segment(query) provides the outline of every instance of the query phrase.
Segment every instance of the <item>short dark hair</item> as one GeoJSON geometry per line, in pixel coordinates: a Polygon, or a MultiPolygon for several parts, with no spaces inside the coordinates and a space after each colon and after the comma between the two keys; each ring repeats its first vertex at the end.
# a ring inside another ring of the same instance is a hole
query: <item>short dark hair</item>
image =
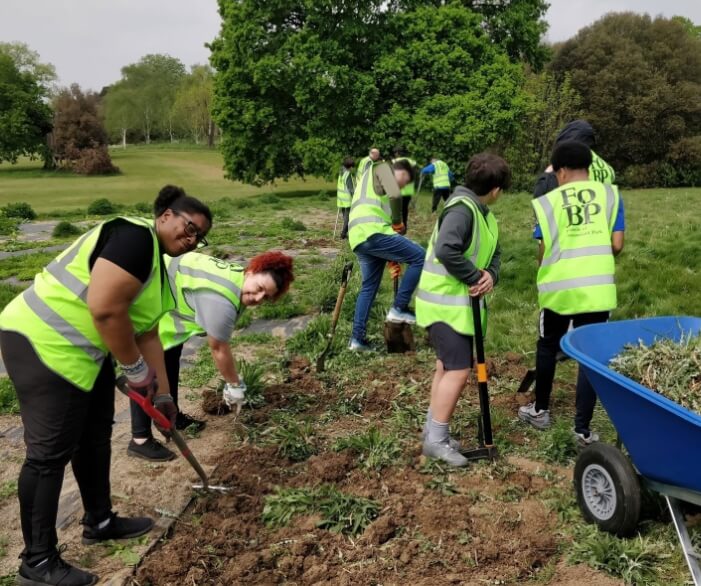
{"type": "Polygon", "coordinates": [[[508,165],[504,159],[492,153],[480,153],[470,158],[465,169],[465,186],[473,191],[476,195],[481,196],[488,194],[493,189],[498,187],[504,190],[508,189],[511,184],[511,171],[508,165]]]}
{"type": "Polygon", "coordinates": [[[592,163],[592,155],[591,150],[587,145],[579,141],[572,140],[561,142],[554,148],[551,159],[554,172],[562,168],[566,168],[574,170],[587,170],[592,163]]]}
{"type": "Polygon", "coordinates": [[[414,169],[407,159],[400,159],[392,163],[392,168],[398,170],[404,170],[408,172],[410,177],[410,182],[414,181],[415,175],[414,169]]]}
{"type": "Polygon", "coordinates": [[[166,185],[160,191],[154,202],[154,217],[160,217],[168,209],[190,213],[199,213],[206,217],[211,227],[212,223],[212,213],[208,206],[198,199],[187,194],[183,188],[171,185],[166,185]]]}
{"type": "Polygon", "coordinates": [[[355,164],[353,157],[348,156],[343,159],[343,166],[348,169],[353,167],[355,164]]]}

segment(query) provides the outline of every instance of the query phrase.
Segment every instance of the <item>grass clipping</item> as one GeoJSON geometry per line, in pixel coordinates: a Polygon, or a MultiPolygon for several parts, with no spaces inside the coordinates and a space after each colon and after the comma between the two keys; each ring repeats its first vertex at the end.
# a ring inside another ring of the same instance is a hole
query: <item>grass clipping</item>
{"type": "Polygon", "coordinates": [[[636,345],[627,345],[622,352],[610,361],[612,369],[661,394],[667,398],[694,412],[701,414],[701,336],[681,336],[680,342],[662,338],[648,347],[641,342],[636,345]]]}

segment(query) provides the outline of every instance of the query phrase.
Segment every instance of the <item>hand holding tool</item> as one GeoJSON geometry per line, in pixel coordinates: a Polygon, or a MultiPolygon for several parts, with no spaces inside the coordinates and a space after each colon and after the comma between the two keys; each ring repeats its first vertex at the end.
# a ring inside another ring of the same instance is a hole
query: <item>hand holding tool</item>
{"type": "Polygon", "coordinates": [[[387,266],[390,273],[393,279],[398,279],[401,275],[401,266],[398,262],[394,261],[388,261],[387,266]]]}
{"type": "Polygon", "coordinates": [[[392,228],[394,232],[403,235],[406,233],[406,228],[405,223],[401,222],[397,224],[392,224],[392,228]]]}
{"type": "MultiPolygon", "coordinates": [[[[164,426],[157,421],[154,421],[158,429],[166,438],[170,438],[171,434],[170,430],[174,429],[177,413],[177,408],[174,403],[173,398],[170,394],[161,394],[152,396],[153,407],[159,412],[168,420],[170,424],[168,427],[164,426]]],[[[148,400],[151,398],[147,396],[146,399],[148,400]]]]}

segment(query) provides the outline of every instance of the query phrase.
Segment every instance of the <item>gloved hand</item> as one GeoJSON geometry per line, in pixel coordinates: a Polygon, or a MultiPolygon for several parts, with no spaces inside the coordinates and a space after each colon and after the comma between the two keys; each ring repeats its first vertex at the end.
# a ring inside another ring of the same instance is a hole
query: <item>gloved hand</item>
{"type": "Polygon", "coordinates": [[[406,232],[406,228],[405,223],[401,222],[397,224],[392,224],[392,229],[397,233],[403,236],[406,232]]]}
{"type": "Polygon", "coordinates": [[[232,409],[235,408],[238,414],[244,403],[245,398],[246,386],[244,381],[240,376],[238,385],[227,382],[223,390],[223,399],[227,406],[232,409]]]}
{"type": "Polygon", "coordinates": [[[127,365],[120,365],[123,372],[127,380],[129,387],[150,399],[154,395],[158,388],[155,369],[151,368],[145,361],[141,355],[135,363],[127,365]]]}
{"type": "Polygon", "coordinates": [[[387,266],[390,274],[393,279],[398,279],[401,275],[401,266],[398,262],[394,261],[388,261],[387,266]]]}
{"type": "Polygon", "coordinates": [[[177,409],[174,403],[173,398],[170,394],[162,394],[153,396],[153,406],[159,411],[170,421],[171,428],[166,430],[153,421],[157,428],[166,438],[170,438],[170,430],[175,428],[175,425],[177,413],[177,409]]]}

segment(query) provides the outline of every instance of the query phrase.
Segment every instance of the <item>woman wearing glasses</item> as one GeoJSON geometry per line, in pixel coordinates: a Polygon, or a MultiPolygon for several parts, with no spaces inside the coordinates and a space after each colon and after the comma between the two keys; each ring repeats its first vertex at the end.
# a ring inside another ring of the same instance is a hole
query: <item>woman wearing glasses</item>
{"type": "MultiPolygon", "coordinates": [[[[199,253],[189,253],[177,258],[166,259],[167,274],[177,297],[177,307],[162,318],[159,325],[159,334],[165,353],[165,363],[170,390],[177,408],[180,359],[185,342],[194,336],[206,336],[214,362],[225,382],[224,397],[231,405],[244,403],[245,382],[239,377],[229,342],[237,320],[245,308],[255,306],[267,300],[274,302],[282,297],[294,279],[292,257],[277,251],[270,251],[254,257],[245,269],[240,265],[199,253]]],[[[130,455],[154,461],[166,461],[176,457],[173,452],[153,439],[149,444],[149,451],[134,445],[137,438],[152,437],[151,420],[138,405],[131,403],[132,439],[128,449],[130,455]]],[[[191,427],[196,430],[202,429],[205,424],[177,410],[176,429],[191,427]]]]}
{"type": "Polygon", "coordinates": [[[175,306],[175,298],[166,276],[163,254],[174,258],[194,249],[211,227],[212,219],[209,208],[177,187],[164,186],[154,203],[155,220],[124,216],[103,222],[79,238],[36,276],[32,285],[7,305],[0,316],[0,346],[7,371],[16,389],[25,432],[26,458],[19,475],[18,490],[22,531],[25,544],[18,579],[21,584],[82,586],[96,583],[98,577],[65,563],[57,546],[56,519],[65,466],[71,462],[85,510],[82,535],[84,543],[139,536],[149,531],[154,521],[148,517],[124,518],[112,511],[110,488],[111,433],[114,414],[115,374],[111,356],[119,362],[131,388],[153,397],[154,406],[173,421],[175,417],[157,325],[162,315],[175,306]]]}

